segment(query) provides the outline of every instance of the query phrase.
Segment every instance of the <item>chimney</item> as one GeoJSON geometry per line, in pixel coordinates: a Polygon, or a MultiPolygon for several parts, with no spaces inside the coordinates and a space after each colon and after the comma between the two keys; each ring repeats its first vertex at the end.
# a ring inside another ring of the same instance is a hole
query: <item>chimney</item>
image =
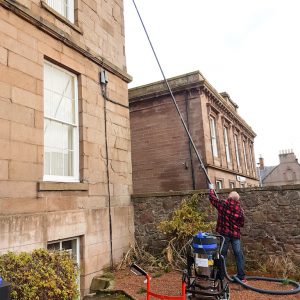
{"type": "Polygon", "coordinates": [[[264,161],[263,157],[260,156],[259,159],[259,166],[260,170],[264,170],[265,166],[264,168],[264,161]]]}
{"type": "Polygon", "coordinates": [[[297,159],[295,153],[294,155],[293,149],[288,149],[284,150],[281,150],[279,153],[279,157],[280,163],[294,162],[297,159]]]}

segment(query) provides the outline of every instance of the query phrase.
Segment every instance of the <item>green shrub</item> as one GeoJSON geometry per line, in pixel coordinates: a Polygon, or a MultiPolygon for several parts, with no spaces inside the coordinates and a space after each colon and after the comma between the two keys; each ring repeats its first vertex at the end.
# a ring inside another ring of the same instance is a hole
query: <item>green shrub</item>
{"type": "Polygon", "coordinates": [[[31,253],[23,252],[19,253],[9,252],[0,256],[0,274],[3,279],[11,283],[12,285],[11,299],[21,300],[70,300],[78,298],[78,290],[77,279],[79,272],[78,268],[73,259],[67,251],[57,251],[53,252],[43,249],[37,249],[31,253]]]}
{"type": "Polygon", "coordinates": [[[165,234],[171,237],[179,240],[189,238],[200,231],[211,231],[216,222],[208,222],[208,210],[200,209],[199,203],[200,199],[199,194],[194,194],[182,200],[180,206],[177,210],[173,211],[172,218],[169,220],[165,220],[159,223],[158,229],[165,234]]]}
{"type": "Polygon", "coordinates": [[[169,240],[168,245],[163,251],[165,255],[167,263],[165,269],[170,267],[178,269],[181,269],[185,267],[187,254],[189,252],[191,241],[191,237],[200,231],[204,232],[211,231],[215,225],[215,222],[209,221],[208,214],[210,206],[209,204],[206,209],[200,208],[199,202],[201,198],[199,194],[194,194],[182,200],[178,209],[174,210],[170,219],[160,222],[157,227],[159,231],[166,235],[169,240]]]}

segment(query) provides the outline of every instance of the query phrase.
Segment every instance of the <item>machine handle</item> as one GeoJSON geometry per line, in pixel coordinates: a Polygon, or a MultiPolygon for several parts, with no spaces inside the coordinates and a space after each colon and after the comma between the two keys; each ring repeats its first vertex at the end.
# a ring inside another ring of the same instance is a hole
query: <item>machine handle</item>
{"type": "Polygon", "coordinates": [[[221,243],[220,246],[219,252],[221,253],[225,242],[225,240],[224,236],[220,235],[214,235],[219,238],[221,243]]]}
{"type": "Polygon", "coordinates": [[[140,267],[134,263],[133,262],[130,266],[130,268],[131,272],[132,272],[136,275],[142,275],[147,276],[146,270],[145,272],[141,267],[140,267]]]}
{"type": "Polygon", "coordinates": [[[183,271],[182,278],[182,282],[186,283],[187,285],[189,283],[189,279],[188,272],[185,268],[183,271]]]}

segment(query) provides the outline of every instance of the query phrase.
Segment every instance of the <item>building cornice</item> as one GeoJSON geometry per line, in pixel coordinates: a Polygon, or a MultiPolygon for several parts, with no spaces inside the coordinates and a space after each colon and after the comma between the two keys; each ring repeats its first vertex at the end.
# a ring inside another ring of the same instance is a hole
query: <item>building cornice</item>
{"type": "MultiPolygon", "coordinates": [[[[245,130],[250,137],[254,138],[256,135],[252,129],[237,113],[234,109],[229,106],[221,95],[217,91],[205,78],[199,71],[195,71],[189,73],[167,79],[170,86],[174,94],[180,93],[187,90],[197,90],[202,92],[206,94],[209,99],[211,99],[210,105],[217,111],[222,112],[227,115],[231,118],[233,123],[236,123],[245,130]]],[[[131,107],[134,103],[141,102],[168,95],[170,94],[169,90],[164,80],[163,80],[129,89],[129,103],[131,107]]]]}
{"type": "MultiPolygon", "coordinates": [[[[149,84],[143,85],[129,89],[129,103],[132,104],[138,102],[150,100],[158,97],[165,96],[170,94],[169,90],[164,80],[160,80],[162,81],[157,81],[149,84]]],[[[169,85],[171,89],[174,94],[182,92],[182,91],[196,89],[200,90],[202,80],[204,79],[199,71],[193,72],[178,76],[167,79],[169,85]]]]}
{"type": "Polygon", "coordinates": [[[215,108],[215,110],[221,111],[231,118],[234,122],[239,124],[247,132],[249,136],[254,138],[256,135],[255,133],[249,125],[238,115],[236,111],[235,111],[228,105],[226,103],[221,95],[220,95],[206,80],[202,90],[207,96],[211,101],[211,102],[207,104],[210,105],[215,108]]]}
{"type": "Polygon", "coordinates": [[[47,34],[60,41],[67,46],[73,49],[92,61],[96,64],[112,73],[121,79],[128,83],[132,81],[132,77],[128,74],[104,58],[98,55],[91,50],[86,48],[86,46],[80,42],[75,40],[67,33],[56,26],[47,21],[40,16],[33,13],[26,7],[15,1],[11,0],[0,0],[0,5],[38,28],[47,34]]]}

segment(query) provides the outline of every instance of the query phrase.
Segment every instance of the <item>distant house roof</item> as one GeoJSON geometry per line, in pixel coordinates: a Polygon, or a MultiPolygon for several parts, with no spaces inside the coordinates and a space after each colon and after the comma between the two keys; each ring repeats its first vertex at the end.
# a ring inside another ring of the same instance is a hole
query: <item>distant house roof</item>
{"type": "Polygon", "coordinates": [[[262,181],[278,166],[265,166],[264,169],[259,169],[258,167],[258,171],[260,175],[261,181],[262,181]]]}
{"type": "Polygon", "coordinates": [[[261,173],[261,179],[264,185],[277,185],[296,184],[300,184],[300,165],[292,149],[287,149],[289,150],[284,150],[280,151],[279,158],[279,164],[275,167],[269,167],[269,170],[267,169],[268,167],[262,168],[261,173]]]}

